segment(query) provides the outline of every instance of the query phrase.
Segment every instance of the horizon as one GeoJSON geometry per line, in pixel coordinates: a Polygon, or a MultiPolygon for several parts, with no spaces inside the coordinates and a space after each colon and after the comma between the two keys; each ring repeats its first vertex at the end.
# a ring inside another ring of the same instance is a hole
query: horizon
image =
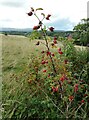
{"type": "MultiPolygon", "coordinates": [[[[6,27],[2,27],[4,28],[0,28],[0,31],[5,31],[6,28],[6,31],[9,31],[9,29],[13,29],[10,31],[19,30],[24,30],[28,29],[29,32],[29,30],[33,31],[33,28],[16,28],[6,27]]],[[[58,29],[54,29],[54,33],[56,31],[65,31],[63,32],[70,31],[74,31],[72,30],[66,30],[58,29]]],[[[40,31],[40,30],[39,29],[39,31],[40,31]]]]}

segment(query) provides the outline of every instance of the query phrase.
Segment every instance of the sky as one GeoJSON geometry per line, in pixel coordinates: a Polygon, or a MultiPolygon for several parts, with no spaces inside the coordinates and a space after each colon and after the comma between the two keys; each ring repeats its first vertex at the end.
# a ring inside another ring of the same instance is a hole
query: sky
{"type": "Polygon", "coordinates": [[[56,30],[72,30],[74,26],[78,24],[83,18],[87,18],[87,4],[88,0],[0,0],[0,28],[6,27],[7,28],[33,28],[33,26],[38,24],[38,22],[34,16],[30,17],[25,13],[31,12],[30,11],[30,7],[36,8],[35,9],[40,7],[43,8],[43,11],[38,11],[37,15],[38,14],[39,16],[39,12],[44,12],[47,16],[47,14],[51,14],[53,16],[51,16],[49,21],[45,20],[44,23],[44,24],[48,26],[52,26],[55,27],[56,30]]]}

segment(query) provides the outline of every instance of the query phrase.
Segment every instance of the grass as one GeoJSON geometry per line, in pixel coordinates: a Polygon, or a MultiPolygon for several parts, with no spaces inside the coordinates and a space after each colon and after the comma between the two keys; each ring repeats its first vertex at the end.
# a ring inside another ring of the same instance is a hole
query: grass
{"type": "MultiPolygon", "coordinates": [[[[36,58],[33,56],[40,56],[41,51],[46,49],[44,45],[36,46],[37,40],[33,41],[29,41],[29,39],[23,36],[18,36],[10,35],[6,36],[4,35],[0,35],[0,43],[2,38],[2,66],[3,66],[2,70],[3,74],[2,79],[3,79],[2,84],[3,82],[2,91],[2,103],[3,109],[3,118],[13,118],[13,116],[17,116],[16,120],[17,119],[18,120],[21,118],[26,119],[26,117],[35,115],[40,111],[41,113],[43,110],[43,113],[41,115],[45,116],[45,112],[48,113],[49,113],[50,110],[49,105],[54,108],[51,111],[52,114],[48,116],[54,116],[59,113],[57,112],[55,115],[54,106],[49,102],[48,106],[45,101],[46,98],[48,102],[48,99],[43,92],[42,95],[41,93],[43,101],[42,102],[39,96],[35,97],[37,98],[34,97],[38,91],[38,89],[34,88],[35,87],[29,85],[27,81],[29,80],[31,76],[30,74],[30,70],[29,70],[32,64],[31,58],[32,56],[35,60],[36,58]],[[38,107],[38,102],[40,107],[38,107]],[[46,110],[48,107],[48,111],[46,110]],[[39,109],[40,108],[41,108],[41,111],[39,109]]],[[[82,56],[78,59],[82,59],[83,57],[83,53],[86,57],[86,54],[83,52],[82,56]]],[[[58,46],[62,46],[59,42],[58,46]]],[[[44,40],[39,42],[43,42],[44,44],[44,40]]],[[[81,51],[80,56],[82,52],[83,51],[81,51]]],[[[31,79],[34,79],[34,75],[33,78],[31,79]]],[[[80,54],[78,53],[77,53],[78,55],[80,54]]],[[[55,49],[57,49],[56,47],[55,49]]],[[[40,117],[39,115],[38,117],[40,117]]]]}
{"type": "MultiPolygon", "coordinates": [[[[30,85],[30,89],[27,81],[28,80],[30,75],[29,74],[29,70],[28,65],[31,65],[30,59],[32,54],[36,55],[36,56],[40,55],[41,50],[45,49],[44,45],[39,46],[39,47],[35,45],[37,42],[38,41],[29,41],[29,39],[25,37],[21,36],[7,35],[9,36],[1,35],[0,35],[2,39],[2,66],[3,66],[2,70],[3,74],[2,79],[3,79],[2,84],[3,82],[2,92],[2,96],[3,106],[5,110],[3,114],[3,117],[6,118],[8,117],[11,118],[13,117],[14,111],[16,111],[17,109],[19,115],[23,113],[20,113],[25,111],[27,106],[26,103],[28,100],[28,105],[31,101],[32,96],[34,96],[36,92],[34,92],[35,91],[33,87],[33,89],[33,93],[30,85]],[[18,111],[17,108],[17,107],[21,105],[22,107],[21,109],[20,107],[18,111]],[[24,110],[23,108],[24,106],[24,110]]],[[[1,38],[0,40],[1,42],[1,38]]]]}
{"type": "Polygon", "coordinates": [[[2,91],[3,95],[2,93],[2,98],[4,105],[5,109],[9,112],[5,113],[5,117],[9,116],[10,118],[12,114],[11,110],[13,110],[13,113],[16,108],[13,108],[13,103],[24,104],[23,102],[24,96],[24,95],[26,96],[30,96],[30,92],[28,84],[26,80],[27,79],[25,73],[27,71],[26,69],[29,62],[30,57],[30,53],[33,53],[36,49],[35,50],[35,45],[30,42],[29,39],[25,38],[26,37],[12,36],[4,36],[3,34],[2,39],[2,56],[3,64],[2,62],[3,68],[2,67],[3,75],[3,86],[4,84],[2,91]],[[9,113],[10,115],[10,116],[8,115],[9,113]],[[20,79],[19,77],[20,75],[20,79]]]}

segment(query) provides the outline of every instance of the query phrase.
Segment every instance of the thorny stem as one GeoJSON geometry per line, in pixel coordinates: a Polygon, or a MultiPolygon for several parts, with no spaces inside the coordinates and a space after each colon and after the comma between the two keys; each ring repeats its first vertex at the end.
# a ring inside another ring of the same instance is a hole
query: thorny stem
{"type": "Polygon", "coordinates": [[[34,14],[39,21],[40,21],[39,17],[35,14],[37,13],[34,13],[34,14]]]}
{"type": "MultiPolygon", "coordinates": [[[[38,19],[40,18],[36,15],[35,11],[34,13],[35,17],[37,18],[40,23],[41,21],[41,31],[43,32],[45,41],[46,42],[45,46],[46,45],[48,52],[50,52],[50,50],[48,42],[46,36],[46,31],[45,33],[42,27],[43,24],[44,26],[43,22],[42,22],[45,17],[44,16],[42,20],[38,19]]],[[[54,76],[56,76],[57,72],[55,67],[54,62],[52,58],[51,54],[49,54],[52,65],[53,69],[54,76]]],[[[63,89],[61,85],[61,82],[59,81],[61,92],[63,91],[63,89]]],[[[62,97],[62,93],[61,94],[61,99],[62,97]]]]}
{"type": "MultiPolygon", "coordinates": [[[[50,47],[49,49],[48,42],[46,36],[46,34],[41,27],[42,32],[43,32],[46,44],[46,46],[48,50],[49,53],[50,51],[50,47]]],[[[51,53],[50,56],[49,54],[50,58],[54,72],[54,76],[55,76],[57,72],[56,71],[53,59],[52,58],[51,53]]]]}
{"type": "MultiPolygon", "coordinates": [[[[44,25],[42,21],[43,21],[45,17],[44,16],[42,20],[39,19],[39,18],[36,14],[36,12],[34,12],[35,17],[37,18],[40,24],[41,21],[41,30],[43,33],[46,44],[45,45],[47,48],[48,52],[50,52],[49,44],[48,43],[46,35],[46,32],[43,30],[42,25],[44,25]]],[[[53,73],[54,77],[58,74],[57,73],[54,63],[53,59],[50,53],[49,55],[52,65],[53,69],[53,73]]],[[[61,91],[62,93],[63,89],[61,85],[61,82],[59,81],[61,91]]],[[[61,100],[63,96],[61,92],[61,100]]]]}
{"type": "MultiPolygon", "coordinates": [[[[42,25],[41,27],[41,31],[43,32],[46,44],[46,46],[49,53],[50,51],[50,50],[46,36],[46,34],[42,28],[42,25]]],[[[49,54],[52,65],[54,73],[54,77],[57,73],[55,67],[54,62],[52,58],[51,53],[50,56],[49,54]]],[[[36,14],[35,12],[34,14],[40,23],[40,19],[39,18],[36,14]]],[[[44,16],[42,20],[41,19],[41,24],[44,24],[42,22],[44,18],[44,16]]]]}

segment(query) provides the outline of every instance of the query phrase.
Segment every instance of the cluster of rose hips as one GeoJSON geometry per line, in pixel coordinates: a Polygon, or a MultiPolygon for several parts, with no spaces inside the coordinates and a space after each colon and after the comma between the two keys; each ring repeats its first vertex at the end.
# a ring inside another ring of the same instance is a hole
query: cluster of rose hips
{"type": "Polygon", "coordinates": [[[52,55],[50,56],[55,56],[54,53],[52,53],[48,51],[43,51],[40,53],[44,54],[42,53],[46,53],[47,56],[52,55]]]}
{"type": "Polygon", "coordinates": [[[53,92],[58,92],[58,86],[56,87],[53,86],[52,89],[53,92]]]}
{"type": "MultiPolygon", "coordinates": [[[[79,89],[79,84],[75,84],[74,87],[74,93],[77,93],[79,89]]],[[[69,97],[69,101],[72,102],[74,100],[74,96],[72,95],[70,96],[69,97]]],[[[83,98],[80,102],[81,104],[85,103],[85,100],[83,98]]],[[[88,97],[88,94],[84,94],[83,97],[84,98],[88,97]]]]}
{"type": "Polygon", "coordinates": [[[57,44],[57,37],[54,37],[54,39],[53,43],[56,44],[57,44]]]}
{"type": "MultiPolygon", "coordinates": [[[[70,95],[72,96],[69,96],[69,100],[71,103],[74,99],[74,96],[70,95]]],[[[82,104],[86,101],[82,99],[80,102],[82,104]]]]}
{"type": "Polygon", "coordinates": [[[79,85],[77,84],[75,84],[74,87],[74,92],[76,93],[78,90],[79,85]]]}
{"type": "Polygon", "coordinates": [[[48,62],[48,60],[42,60],[41,64],[47,64],[48,62]]]}
{"type": "MultiPolygon", "coordinates": [[[[33,10],[35,9],[31,7],[31,11],[27,13],[28,16],[32,16],[33,14],[36,15],[36,11],[39,10],[44,10],[41,8],[37,8],[39,9],[33,10]]],[[[39,23],[39,24],[33,27],[33,30],[37,30],[41,28],[43,23],[42,24],[43,18],[41,21],[38,17],[39,23]]],[[[51,20],[49,19],[51,16],[49,13],[45,18],[45,14],[43,13],[40,14],[44,16],[43,17],[47,20],[51,20]]],[[[52,33],[54,31],[54,27],[49,27],[49,29],[52,33]]]]}
{"type": "MultiPolygon", "coordinates": [[[[50,56],[55,56],[55,54],[48,51],[46,53],[47,56],[52,55],[50,56]]],[[[63,54],[63,53],[60,49],[62,48],[59,48],[58,51],[59,54],[63,54]],[[59,52],[59,50],[60,50],[60,51],[59,52]]],[[[68,60],[64,60],[65,64],[69,63],[68,62],[68,60]]],[[[46,52],[44,51],[41,52],[42,54],[46,52]]]]}
{"type": "Polygon", "coordinates": [[[62,53],[61,48],[59,48],[58,51],[59,54],[63,54],[63,51],[62,53]]]}
{"type": "Polygon", "coordinates": [[[54,37],[54,39],[52,43],[51,44],[52,46],[56,46],[54,45],[57,44],[57,37],[54,37]]]}
{"type": "Polygon", "coordinates": [[[62,77],[60,79],[61,82],[64,82],[64,80],[68,80],[68,78],[64,75],[62,75],[62,77]]]}

